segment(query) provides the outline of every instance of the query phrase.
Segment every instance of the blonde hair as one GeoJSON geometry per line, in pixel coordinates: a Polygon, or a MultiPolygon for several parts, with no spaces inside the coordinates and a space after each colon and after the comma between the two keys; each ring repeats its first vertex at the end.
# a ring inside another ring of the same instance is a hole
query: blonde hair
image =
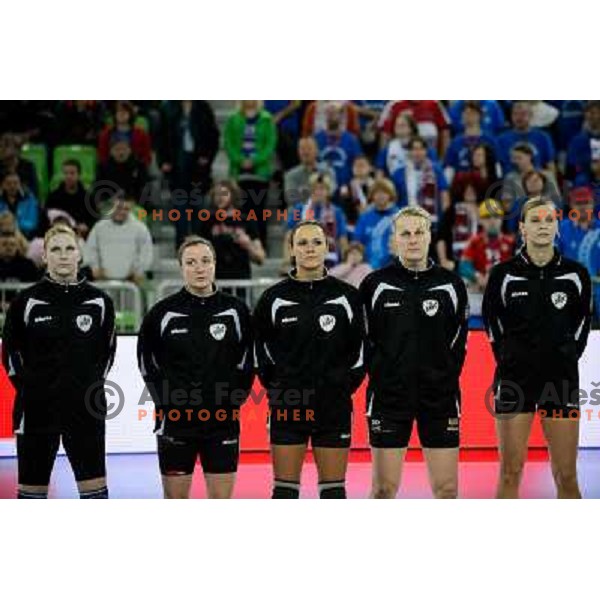
{"type": "Polygon", "coordinates": [[[431,230],[432,221],[431,220],[431,216],[426,210],[419,206],[408,206],[403,208],[395,215],[393,219],[394,227],[397,227],[397,223],[401,218],[414,217],[418,217],[424,219],[426,222],[428,230],[431,230]]]}
{"type": "Polygon", "coordinates": [[[397,198],[397,194],[396,189],[394,183],[390,180],[386,178],[379,178],[381,179],[376,179],[369,191],[368,197],[370,202],[373,201],[374,196],[376,192],[382,191],[387,194],[392,201],[395,202],[397,198]]]}
{"type": "Polygon", "coordinates": [[[333,193],[333,182],[331,178],[328,174],[324,173],[313,173],[309,179],[309,183],[311,191],[318,185],[323,185],[327,188],[328,196],[331,196],[333,193]]]}
{"type": "Polygon", "coordinates": [[[556,207],[554,201],[550,198],[546,196],[536,196],[528,199],[523,205],[521,210],[520,221],[524,222],[528,213],[533,209],[540,208],[546,206],[551,205],[556,213],[556,207]]]}
{"type": "Polygon", "coordinates": [[[46,233],[44,237],[44,248],[45,250],[51,238],[61,234],[72,236],[77,246],[79,243],[77,235],[73,229],[67,225],[63,224],[59,224],[51,227],[46,233]]]}

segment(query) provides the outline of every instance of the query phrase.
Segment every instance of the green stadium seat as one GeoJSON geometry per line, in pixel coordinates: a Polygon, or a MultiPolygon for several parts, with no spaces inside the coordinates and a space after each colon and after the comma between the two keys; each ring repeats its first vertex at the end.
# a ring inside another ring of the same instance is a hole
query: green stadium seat
{"type": "Polygon", "coordinates": [[[136,320],[135,313],[128,311],[117,311],[115,317],[115,322],[116,328],[118,333],[122,334],[129,333],[136,333],[136,320]]]}
{"type": "Polygon", "coordinates": [[[95,181],[96,176],[97,154],[96,147],[83,145],[70,145],[68,146],[57,146],[54,151],[53,158],[53,177],[50,185],[51,189],[55,189],[60,183],[62,179],[62,174],[61,170],[63,162],[70,159],[74,159],[79,161],[81,165],[81,178],[84,185],[88,186],[95,181]]]}
{"type": "Polygon", "coordinates": [[[47,151],[46,146],[42,144],[25,144],[21,150],[21,156],[25,159],[33,163],[36,171],[36,176],[38,187],[38,194],[40,202],[44,203],[47,197],[49,189],[48,174],[47,151]]]}

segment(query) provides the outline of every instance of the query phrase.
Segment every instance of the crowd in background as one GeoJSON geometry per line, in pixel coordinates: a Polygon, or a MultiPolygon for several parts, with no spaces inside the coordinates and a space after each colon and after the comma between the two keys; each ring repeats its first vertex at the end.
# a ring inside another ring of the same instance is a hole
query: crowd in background
{"type": "Polygon", "coordinates": [[[174,221],[177,246],[191,232],[211,239],[217,250],[218,279],[251,278],[251,264],[282,255],[282,272],[289,267],[288,237],[279,249],[269,238],[268,220],[260,212],[268,208],[287,209],[285,227],[289,231],[298,220],[311,216],[324,224],[329,244],[327,263],[334,274],[357,285],[369,271],[385,265],[394,254],[391,226],[393,216],[402,206],[419,204],[431,214],[434,228],[433,258],[446,268],[458,271],[473,291],[483,291],[491,265],[511,257],[519,247],[519,210],[527,196],[547,194],[564,210],[558,242],[561,252],[585,265],[593,277],[600,275],[600,233],[597,216],[600,200],[600,101],[265,101],[247,100],[239,102],[220,129],[209,101],[5,101],[0,103],[0,281],[33,281],[41,274],[44,231],[55,222],[67,222],[79,234],[87,277],[97,280],[109,279],[128,280],[140,285],[151,275],[154,257],[151,230],[133,209],[137,206],[151,210],[166,193],[170,207],[180,210],[205,208],[211,218],[174,221]],[[221,147],[228,161],[228,179],[214,181],[213,165],[221,147]],[[235,212],[256,211],[257,220],[236,219],[235,212]],[[33,150],[42,148],[43,160],[32,160],[33,150]]]}

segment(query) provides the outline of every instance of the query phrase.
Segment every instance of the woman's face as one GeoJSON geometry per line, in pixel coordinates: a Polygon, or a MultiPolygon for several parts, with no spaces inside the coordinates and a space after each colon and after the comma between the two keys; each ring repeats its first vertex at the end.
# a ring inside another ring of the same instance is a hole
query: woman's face
{"type": "Polygon", "coordinates": [[[548,203],[540,207],[530,209],[527,213],[524,221],[520,223],[520,228],[522,236],[526,243],[539,247],[553,245],[558,231],[558,221],[555,207],[552,203],[548,203]]]}
{"type": "Polygon", "coordinates": [[[373,203],[376,208],[380,210],[384,209],[388,207],[392,200],[389,194],[383,189],[378,189],[373,195],[373,203]]]}
{"type": "Polygon", "coordinates": [[[472,157],[473,166],[476,168],[481,168],[485,166],[486,160],[485,150],[480,147],[474,150],[472,157]]]}
{"type": "Polygon", "coordinates": [[[116,111],[115,116],[116,124],[119,125],[123,125],[128,124],[130,119],[130,115],[128,111],[122,107],[118,107],[116,111]]]}
{"type": "Polygon", "coordinates": [[[291,255],[295,258],[297,268],[308,271],[312,271],[324,268],[325,258],[327,251],[327,245],[324,233],[322,229],[315,225],[304,225],[295,231],[292,240],[291,255]]]}
{"type": "Polygon", "coordinates": [[[408,121],[404,115],[399,115],[395,122],[394,131],[395,137],[404,140],[408,139],[412,134],[410,126],[408,121]]]}
{"type": "Polygon", "coordinates": [[[230,190],[227,187],[221,186],[217,189],[215,196],[215,206],[219,209],[226,209],[230,207],[232,203],[232,198],[230,190]]]}
{"type": "Polygon", "coordinates": [[[410,151],[410,155],[413,162],[417,164],[420,164],[426,159],[427,153],[425,146],[419,142],[414,142],[410,151]]]}
{"type": "Polygon", "coordinates": [[[198,244],[187,247],[183,253],[181,269],[184,282],[186,286],[193,291],[199,293],[204,293],[211,290],[215,279],[215,260],[211,250],[206,244],[198,244]]]}
{"type": "Polygon", "coordinates": [[[43,259],[47,266],[47,270],[50,276],[54,279],[72,279],[76,277],[79,263],[81,257],[80,254],[79,246],[74,236],[64,233],[58,233],[50,238],[46,244],[43,254],[43,259]]]}
{"type": "Polygon", "coordinates": [[[312,191],[311,197],[314,203],[325,203],[328,198],[328,190],[327,186],[321,183],[318,183],[313,186],[312,191]]]}
{"type": "Polygon", "coordinates": [[[533,175],[526,180],[525,189],[526,193],[533,196],[542,194],[544,186],[544,182],[540,176],[536,174],[537,175],[533,175]]]}

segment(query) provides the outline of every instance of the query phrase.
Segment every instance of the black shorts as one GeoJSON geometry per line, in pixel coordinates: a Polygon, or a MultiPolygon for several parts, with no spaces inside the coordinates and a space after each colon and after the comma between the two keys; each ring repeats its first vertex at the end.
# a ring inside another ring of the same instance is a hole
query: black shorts
{"type": "Polygon", "coordinates": [[[86,433],[76,432],[74,433],[52,433],[16,434],[16,443],[18,459],[18,484],[23,485],[48,486],[52,470],[61,440],[75,477],[78,482],[106,476],[105,452],[105,433],[96,432],[86,433]]]}
{"type": "Polygon", "coordinates": [[[511,381],[503,381],[494,389],[494,412],[500,418],[507,418],[511,415],[538,412],[542,418],[579,419],[580,415],[579,391],[571,386],[554,386],[550,385],[542,391],[535,391],[525,390],[511,381]]]}
{"type": "Polygon", "coordinates": [[[349,448],[351,444],[351,428],[352,424],[351,413],[345,415],[334,425],[321,425],[317,422],[310,422],[306,420],[283,419],[278,418],[274,408],[273,413],[268,416],[267,427],[269,431],[270,443],[274,445],[307,445],[311,442],[312,447],[335,448],[349,448]]]}
{"type": "Polygon", "coordinates": [[[391,419],[384,416],[376,416],[368,417],[369,438],[371,447],[376,448],[407,448],[415,420],[416,420],[419,438],[422,447],[434,449],[439,448],[458,448],[460,441],[459,429],[460,421],[458,414],[450,417],[430,416],[426,413],[422,413],[404,418],[391,419]]]}
{"type": "Polygon", "coordinates": [[[199,457],[204,473],[212,474],[235,473],[238,468],[240,439],[239,425],[236,423],[226,429],[222,427],[219,431],[194,435],[173,436],[169,435],[157,435],[157,443],[160,472],[163,476],[184,475],[193,474],[197,458],[199,457]]]}

